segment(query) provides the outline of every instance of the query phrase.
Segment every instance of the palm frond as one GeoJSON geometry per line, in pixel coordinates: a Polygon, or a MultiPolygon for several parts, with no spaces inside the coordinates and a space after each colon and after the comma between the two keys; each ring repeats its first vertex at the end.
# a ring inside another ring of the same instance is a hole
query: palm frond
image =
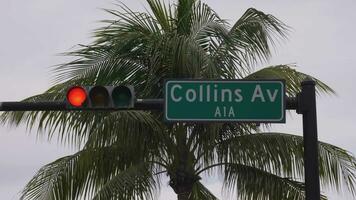
{"type": "Polygon", "coordinates": [[[63,184],[59,183],[57,178],[60,176],[65,176],[66,171],[62,170],[64,165],[67,164],[66,168],[72,169],[73,167],[71,161],[75,159],[74,156],[67,156],[69,157],[64,157],[52,163],[41,168],[37,173],[26,186],[24,190],[20,199],[34,199],[32,200],[43,199],[53,200],[60,196],[66,196],[69,194],[63,194],[69,190],[60,190],[56,188],[59,186],[66,186],[63,184]]]}
{"type": "MultiPolygon", "coordinates": [[[[80,175],[84,175],[78,171],[78,160],[80,156],[83,156],[82,152],[79,152],[73,155],[64,157],[42,167],[26,186],[22,193],[21,199],[36,200],[41,199],[45,200],[66,199],[74,199],[83,194],[85,185],[89,186],[93,180],[88,179],[80,175]],[[74,182],[77,187],[72,187],[74,182]]],[[[86,189],[92,190],[92,187],[86,189]]],[[[85,195],[89,195],[87,192],[85,195]]]]}
{"type": "Polygon", "coordinates": [[[208,188],[207,188],[202,184],[199,182],[198,182],[193,185],[193,189],[191,194],[189,198],[189,200],[218,200],[218,198],[210,192],[208,188]]]}
{"type": "MultiPolygon", "coordinates": [[[[226,163],[222,168],[225,174],[224,183],[224,188],[228,191],[232,191],[236,188],[237,195],[240,199],[259,200],[270,200],[274,199],[293,200],[305,200],[305,193],[304,184],[302,183],[286,177],[281,177],[271,173],[252,167],[244,165],[236,164],[230,164],[226,163]]],[[[327,199],[323,194],[321,199],[325,200],[327,199]]]]}
{"type": "Polygon", "coordinates": [[[172,15],[171,5],[168,5],[168,9],[166,5],[159,0],[147,0],[147,4],[148,3],[153,14],[154,14],[155,18],[164,31],[168,32],[172,31],[173,27],[173,19],[174,17],[172,15]]]}
{"type": "Polygon", "coordinates": [[[113,21],[103,21],[110,24],[109,27],[105,27],[98,30],[95,35],[98,39],[95,44],[102,43],[101,39],[104,39],[106,45],[108,42],[118,42],[116,39],[122,40],[122,36],[134,35],[138,40],[139,38],[143,39],[152,36],[152,34],[156,34],[161,35],[161,28],[156,22],[150,15],[146,13],[136,12],[133,11],[124,4],[122,3],[116,5],[120,8],[115,10],[111,9],[104,9],[104,10],[118,18],[117,20],[113,21]]]}
{"type": "Polygon", "coordinates": [[[236,77],[236,73],[242,75],[244,70],[241,66],[241,63],[244,62],[243,58],[229,52],[224,52],[224,56],[222,52],[220,52],[220,56],[212,56],[220,44],[229,39],[229,27],[227,22],[219,17],[217,13],[212,10],[207,4],[201,3],[199,0],[195,5],[193,11],[190,38],[192,38],[194,43],[200,47],[201,49],[208,57],[209,64],[205,67],[202,77],[209,78],[223,78],[227,79],[236,77]]]}
{"type": "MultiPolygon", "coordinates": [[[[21,199],[64,199],[77,199],[80,197],[91,197],[104,185],[109,182],[112,178],[121,173],[123,174],[128,173],[140,164],[145,163],[144,161],[149,158],[150,152],[137,151],[139,150],[134,147],[120,144],[122,145],[111,145],[110,147],[98,148],[86,148],[73,155],[64,157],[42,167],[26,186],[21,199]],[[124,171],[129,170],[129,172],[124,171]]],[[[147,194],[156,189],[152,184],[152,188],[148,185],[140,185],[142,193],[147,194]],[[143,190],[145,186],[147,190],[143,190]]],[[[125,189],[128,193],[126,195],[133,198],[141,191],[132,192],[137,188],[133,187],[129,187],[125,189]]]]}
{"type": "Polygon", "coordinates": [[[298,137],[293,135],[273,134],[264,134],[258,133],[256,134],[246,135],[229,138],[218,143],[218,148],[217,152],[222,163],[223,162],[228,162],[239,163],[255,167],[268,172],[272,172],[278,175],[292,177],[303,177],[303,144],[298,137]]]}
{"type": "MultiPolygon", "coordinates": [[[[54,82],[62,82],[68,80],[71,84],[75,83],[79,85],[113,85],[125,83],[134,83],[138,82],[136,78],[145,78],[141,75],[144,68],[142,65],[141,61],[129,58],[128,55],[125,59],[119,52],[115,52],[115,46],[110,51],[99,53],[88,51],[87,54],[96,54],[89,58],[83,59],[79,59],[69,63],[62,65],[58,66],[54,71],[56,74],[54,78],[54,82]]],[[[87,47],[89,49],[93,47],[87,47]]]]}
{"type": "MultiPolygon", "coordinates": [[[[131,10],[123,4],[118,4],[119,10],[105,10],[120,19],[105,21],[108,25],[95,31],[95,37],[97,40],[91,45],[87,46],[81,45],[82,48],[76,51],[67,53],[64,55],[79,57],[77,60],[58,66],[54,69],[55,75],[54,79],[56,83],[70,79],[75,79],[82,77],[92,80],[92,84],[100,84],[100,80],[97,80],[99,75],[97,73],[113,75],[118,77],[108,77],[111,79],[106,79],[102,78],[101,80],[117,83],[125,79],[138,77],[145,78],[142,70],[145,70],[145,62],[150,56],[144,57],[150,46],[160,39],[161,33],[161,29],[151,15],[144,13],[138,13],[131,10]],[[133,72],[141,71],[134,76],[133,72]]],[[[133,81],[131,82],[139,83],[139,81],[133,81]]]]}
{"type": "Polygon", "coordinates": [[[275,17],[269,14],[266,14],[254,8],[249,8],[239,19],[233,26],[231,30],[232,35],[236,42],[238,42],[249,55],[246,56],[254,58],[251,60],[255,60],[256,56],[261,60],[269,59],[270,54],[270,49],[269,45],[272,44],[273,45],[276,39],[280,38],[285,38],[288,30],[288,27],[282,22],[275,17]]]}
{"type": "Polygon", "coordinates": [[[189,36],[192,38],[195,38],[196,42],[207,52],[209,52],[212,44],[211,45],[212,40],[217,39],[221,37],[227,37],[229,31],[228,30],[227,22],[221,19],[216,12],[213,11],[207,4],[199,2],[195,6],[193,11],[192,20],[191,32],[189,36]]]}
{"type": "MultiPolygon", "coordinates": [[[[282,133],[258,133],[260,134],[245,135],[224,140],[220,143],[218,148],[219,160],[223,162],[242,164],[250,166],[281,176],[304,178],[304,162],[303,137],[282,133]]],[[[320,178],[323,187],[328,187],[340,190],[345,186],[350,191],[354,193],[356,180],[356,174],[355,170],[356,160],[351,154],[344,150],[329,144],[321,142],[319,142],[319,158],[320,178]]]]}
{"type": "Polygon", "coordinates": [[[193,152],[197,155],[195,164],[197,169],[200,169],[215,163],[218,157],[214,149],[217,143],[228,138],[241,136],[244,135],[248,135],[253,133],[257,130],[257,126],[255,124],[227,123],[214,123],[212,124],[197,124],[189,126],[189,133],[190,133],[189,137],[188,144],[193,152]]]}
{"type": "Polygon", "coordinates": [[[250,74],[247,76],[243,78],[246,79],[282,79],[286,80],[286,94],[289,96],[294,96],[301,91],[301,82],[306,79],[310,79],[315,81],[316,83],[316,91],[318,94],[325,93],[335,93],[335,91],[327,85],[318,79],[304,73],[300,72],[295,69],[295,65],[276,65],[278,66],[274,66],[266,67],[260,70],[250,74]]]}
{"type": "Polygon", "coordinates": [[[230,61],[233,57],[234,64],[241,68],[242,74],[234,78],[242,78],[243,75],[249,74],[252,70],[255,63],[266,60],[271,56],[270,49],[271,51],[270,44],[274,44],[276,40],[278,40],[287,36],[288,27],[282,22],[273,16],[262,12],[253,8],[248,9],[232,27],[229,32],[227,38],[218,45],[214,52],[214,56],[221,59],[225,59],[230,57],[230,61]],[[236,62],[240,60],[244,62],[236,62]]]}
{"type": "Polygon", "coordinates": [[[178,35],[186,35],[190,33],[191,21],[192,14],[193,12],[193,8],[196,1],[194,0],[178,0],[178,2],[176,10],[176,23],[177,31],[178,35]]]}
{"type": "Polygon", "coordinates": [[[143,200],[156,199],[155,193],[159,187],[159,182],[155,179],[150,166],[145,163],[134,166],[132,166],[114,176],[98,190],[92,200],[108,200],[112,199],[114,200],[118,199],[127,200],[143,200]]]}

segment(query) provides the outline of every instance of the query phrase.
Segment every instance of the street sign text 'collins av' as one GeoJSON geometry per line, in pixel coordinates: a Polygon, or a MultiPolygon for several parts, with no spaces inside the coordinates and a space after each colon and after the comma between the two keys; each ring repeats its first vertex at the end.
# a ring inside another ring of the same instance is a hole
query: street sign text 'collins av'
{"type": "Polygon", "coordinates": [[[229,121],[252,122],[281,123],[285,123],[285,84],[284,80],[168,80],[165,84],[165,119],[168,121],[175,121],[210,122],[214,121],[218,122],[229,121]]]}

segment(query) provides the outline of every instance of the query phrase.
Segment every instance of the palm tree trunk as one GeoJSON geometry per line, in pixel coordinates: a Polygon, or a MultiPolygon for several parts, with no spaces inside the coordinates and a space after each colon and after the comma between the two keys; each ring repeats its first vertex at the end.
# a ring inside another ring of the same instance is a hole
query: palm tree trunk
{"type": "Polygon", "coordinates": [[[173,189],[177,195],[178,200],[188,200],[192,192],[194,183],[199,180],[195,175],[194,166],[190,163],[193,163],[191,155],[190,149],[187,145],[187,134],[186,127],[182,124],[178,124],[178,128],[176,136],[177,144],[177,151],[178,155],[176,158],[177,160],[172,163],[176,163],[175,168],[176,168],[171,175],[170,185],[173,189]]]}
{"type": "Polygon", "coordinates": [[[191,191],[189,192],[177,194],[177,196],[178,200],[189,200],[189,198],[191,191]]]}
{"type": "Polygon", "coordinates": [[[183,180],[180,176],[178,179],[171,179],[170,181],[170,185],[177,195],[177,199],[180,200],[188,200],[192,192],[193,188],[193,186],[196,181],[193,177],[187,178],[186,176],[183,180]],[[181,181],[184,180],[186,181],[181,181]]]}

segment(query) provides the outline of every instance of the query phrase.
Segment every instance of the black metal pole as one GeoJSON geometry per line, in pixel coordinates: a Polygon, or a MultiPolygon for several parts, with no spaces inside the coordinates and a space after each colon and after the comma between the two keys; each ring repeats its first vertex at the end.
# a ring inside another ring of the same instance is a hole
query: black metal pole
{"type": "Polygon", "coordinates": [[[66,110],[66,106],[65,102],[0,102],[0,111],[57,111],[66,110]]]}
{"type": "Polygon", "coordinates": [[[318,148],[317,123],[316,104],[315,85],[315,81],[311,80],[306,80],[302,82],[302,90],[298,97],[298,104],[297,113],[303,115],[303,129],[304,145],[305,179],[305,184],[306,200],[320,200],[320,183],[319,179],[318,148]]]}
{"type": "Polygon", "coordinates": [[[136,110],[163,110],[164,99],[137,99],[134,107],[135,107],[136,110]]]}

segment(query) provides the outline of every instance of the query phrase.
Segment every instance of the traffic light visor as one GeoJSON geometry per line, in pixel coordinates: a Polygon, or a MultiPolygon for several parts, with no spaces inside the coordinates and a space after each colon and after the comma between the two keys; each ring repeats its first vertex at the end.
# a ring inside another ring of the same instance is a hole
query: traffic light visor
{"type": "Polygon", "coordinates": [[[81,107],[83,105],[87,98],[86,92],[84,88],[77,86],[73,86],[75,87],[70,88],[67,93],[67,100],[71,106],[76,107],[81,107]]]}
{"type": "Polygon", "coordinates": [[[125,107],[132,106],[132,100],[133,96],[131,89],[125,86],[118,86],[113,89],[112,94],[113,102],[116,107],[125,107]]]}
{"type": "Polygon", "coordinates": [[[109,106],[110,100],[109,92],[107,90],[104,86],[95,86],[90,90],[89,95],[92,107],[105,107],[109,106]]]}

